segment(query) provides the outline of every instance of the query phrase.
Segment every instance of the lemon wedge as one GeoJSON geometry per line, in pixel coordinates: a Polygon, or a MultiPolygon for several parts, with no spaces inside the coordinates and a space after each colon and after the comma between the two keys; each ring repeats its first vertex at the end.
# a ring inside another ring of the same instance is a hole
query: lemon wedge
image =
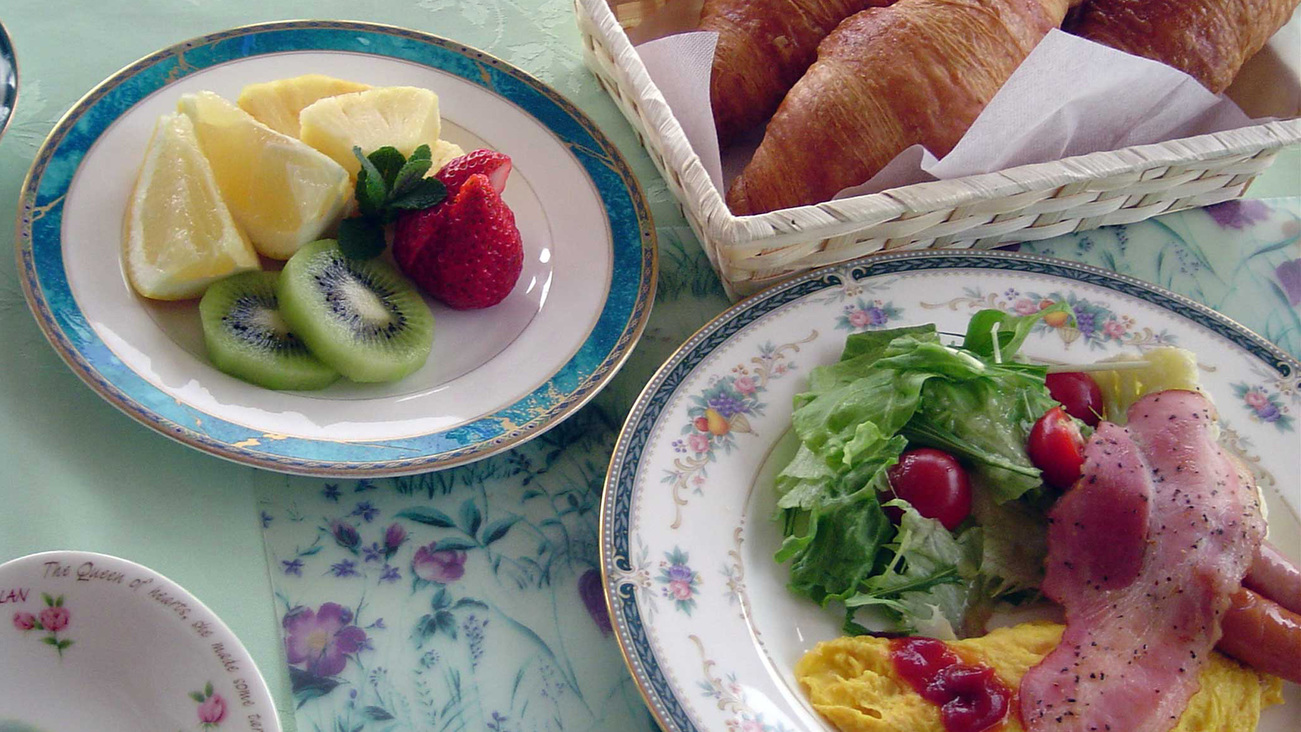
{"type": "Polygon", "coordinates": [[[367,90],[369,85],[335,78],[319,74],[309,74],[290,78],[247,85],[242,89],[236,104],[255,119],[276,131],[295,138],[299,137],[299,115],[302,109],[323,98],[367,90]]]}
{"type": "Polygon", "coordinates": [[[408,157],[420,145],[436,146],[440,132],[440,120],[437,96],[430,90],[411,87],[380,87],[368,90],[323,98],[304,108],[299,115],[301,140],[340,163],[354,178],[361,166],[352,149],[359,146],[366,155],[383,146],[392,146],[408,157]]]}
{"type": "Polygon", "coordinates": [[[127,208],[124,241],[124,262],[129,282],[139,294],[152,299],[176,300],[200,297],[210,283],[236,273],[261,269],[256,252],[237,226],[220,193],[211,168],[201,150],[191,119],[181,114],[167,114],[158,119],[127,208]]]}
{"type": "Polygon", "coordinates": [[[328,157],[300,141],[272,130],[227,100],[211,92],[182,95],[177,108],[192,120],[200,145],[212,167],[216,182],[231,212],[259,253],[274,259],[289,259],[302,245],[320,238],[342,215],[350,195],[349,172],[328,157]]]}

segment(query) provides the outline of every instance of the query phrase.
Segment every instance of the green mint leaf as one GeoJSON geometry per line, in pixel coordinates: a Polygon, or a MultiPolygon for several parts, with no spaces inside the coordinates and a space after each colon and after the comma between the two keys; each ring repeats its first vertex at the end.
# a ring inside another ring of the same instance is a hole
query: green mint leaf
{"type": "Polygon", "coordinates": [[[376,218],[380,216],[385,205],[386,193],[382,185],[371,185],[372,177],[363,169],[358,172],[355,191],[355,195],[361,215],[368,218],[376,218]]]}
{"type": "Polygon", "coordinates": [[[382,253],[386,245],[385,235],[382,226],[376,221],[361,217],[351,217],[340,222],[338,233],[338,244],[345,256],[354,259],[370,259],[382,253]]]}
{"type": "Polygon", "coordinates": [[[393,209],[408,210],[417,210],[429,208],[442,202],[447,197],[447,190],[443,183],[433,178],[423,178],[412,186],[411,190],[390,201],[388,205],[393,209]]]}
{"type": "Polygon", "coordinates": [[[388,187],[385,185],[383,175],[376,167],[363,153],[360,147],[354,146],[353,153],[360,163],[361,167],[358,173],[356,182],[355,195],[363,215],[370,216],[376,216],[385,204],[388,194],[388,187]]]}
{"type": "Polygon", "coordinates": [[[386,189],[391,190],[399,172],[407,161],[401,152],[391,146],[384,146],[370,153],[367,157],[368,161],[377,169],[385,185],[386,189]]]}
{"type": "Polygon", "coordinates": [[[411,157],[399,172],[390,191],[390,200],[396,200],[413,190],[424,178],[432,166],[432,162],[427,159],[411,157]]]}
{"type": "Polygon", "coordinates": [[[431,160],[432,155],[431,150],[429,145],[422,144],[414,151],[408,159],[408,161],[423,160],[431,160]]]}
{"type": "Polygon", "coordinates": [[[384,180],[383,175],[372,160],[365,154],[359,146],[353,146],[353,155],[358,159],[361,167],[360,172],[366,173],[374,181],[378,181],[381,185],[384,180]]]}

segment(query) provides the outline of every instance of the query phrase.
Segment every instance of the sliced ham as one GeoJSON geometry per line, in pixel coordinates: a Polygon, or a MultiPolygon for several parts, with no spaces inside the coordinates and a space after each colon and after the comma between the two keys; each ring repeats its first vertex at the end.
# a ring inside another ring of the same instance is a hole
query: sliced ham
{"type": "Polygon", "coordinates": [[[1103,422],[1086,446],[1083,476],[1051,510],[1044,592],[1065,608],[1067,628],[1058,647],[1023,677],[1019,692],[1022,721],[1030,732],[1157,732],[1172,729],[1198,687],[1197,676],[1219,637],[1221,619],[1263,539],[1264,525],[1254,485],[1215,441],[1213,406],[1199,393],[1168,390],[1142,398],[1128,410],[1128,427],[1103,422]]]}

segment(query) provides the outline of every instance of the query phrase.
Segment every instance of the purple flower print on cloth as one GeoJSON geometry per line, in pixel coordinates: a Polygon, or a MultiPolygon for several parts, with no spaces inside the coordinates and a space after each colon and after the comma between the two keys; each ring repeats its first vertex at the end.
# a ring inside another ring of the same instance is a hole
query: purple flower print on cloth
{"type": "Polygon", "coordinates": [[[1277,267],[1275,273],[1281,286],[1291,305],[1296,306],[1301,304],[1301,259],[1296,259],[1285,262],[1277,267]]]}
{"type": "Polygon", "coordinates": [[[330,522],[329,527],[329,531],[339,546],[355,553],[361,541],[360,536],[356,528],[349,523],[343,521],[335,520],[330,522]]]}
{"type": "Polygon", "coordinates": [[[579,577],[578,588],[579,595],[587,611],[603,635],[609,636],[612,632],[612,625],[605,601],[600,572],[595,569],[589,569],[579,577]]]}
{"type": "Polygon", "coordinates": [[[335,603],[326,602],[317,611],[304,607],[295,608],[284,617],[283,623],[286,633],[286,652],[288,663],[295,666],[302,666],[307,672],[316,676],[334,676],[344,669],[348,655],[355,653],[363,647],[367,639],[365,631],[352,623],[353,615],[351,610],[335,603]]]}
{"type": "Polygon", "coordinates": [[[384,556],[386,560],[392,557],[406,541],[408,535],[406,529],[398,523],[392,523],[385,532],[384,543],[384,556]]]}
{"type": "Polygon", "coordinates": [[[1220,227],[1241,230],[1268,217],[1270,210],[1268,206],[1259,200],[1249,199],[1227,201],[1219,204],[1208,206],[1203,209],[1220,227]]]}
{"type": "Polygon", "coordinates": [[[358,576],[359,574],[356,569],[355,563],[351,560],[345,560],[332,564],[329,572],[335,577],[341,578],[346,577],[358,576]]]}
{"type": "Polygon", "coordinates": [[[372,521],[379,512],[370,501],[367,501],[358,503],[350,515],[360,517],[363,521],[368,523],[372,521]]]}
{"type": "Polygon", "coordinates": [[[417,549],[412,562],[412,570],[418,577],[427,581],[445,584],[458,580],[464,575],[464,566],[467,556],[464,551],[454,550],[434,550],[435,544],[431,544],[417,549]]]}

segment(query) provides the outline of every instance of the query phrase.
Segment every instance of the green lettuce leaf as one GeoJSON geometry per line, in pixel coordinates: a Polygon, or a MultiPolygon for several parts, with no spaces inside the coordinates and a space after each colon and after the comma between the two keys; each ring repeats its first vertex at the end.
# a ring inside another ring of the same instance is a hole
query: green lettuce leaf
{"type": "Polygon", "coordinates": [[[899,508],[903,513],[895,542],[888,547],[895,555],[884,571],[866,579],[863,590],[844,600],[851,612],[863,607],[876,606],[883,608],[896,622],[896,631],[922,634],[942,639],[952,639],[963,635],[972,582],[977,579],[981,558],[980,530],[973,526],[956,537],[937,521],[923,517],[905,502],[896,500],[886,504],[899,508]]]}
{"type": "Polygon", "coordinates": [[[1042,488],[1040,472],[1030,461],[1025,448],[1029,432],[1038,418],[1057,404],[1048,394],[1041,375],[1019,370],[992,369],[980,378],[957,381],[939,379],[928,382],[920,406],[902,430],[912,443],[944,450],[967,462],[970,473],[1001,503],[1042,488]]]}
{"type": "MultiPolygon", "coordinates": [[[[801,396],[807,400],[818,394],[850,383],[864,375],[884,356],[894,340],[901,337],[911,338],[918,342],[940,342],[934,324],[907,327],[851,334],[846,339],[846,343],[839,360],[834,364],[816,367],[811,370],[809,380],[809,393],[801,396]]],[[[797,396],[796,408],[802,404],[797,396]]]]}
{"type": "Polygon", "coordinates": [[[894,435],[906,424],[919,404],[922,385],[932,375],[924,372],[899,372],[885,367],[874,367],[866,370],[863,377],[819,394],[795,411],[792,418],[792,425],[801,442],[833,468],[845,465],[845,448],[855,437],[861,424],[871,421],[882,434],[894,435]]]}
{"type": "Polygon", "coordinates": [[[875,485],[867,485],[855,493],[820,504],[803,516],[793,512],[788,513],[787,537],[777,555],[779,561],[791,560],[788,588],[821,604],[851,596],[876,569],[874,558],[894,533],[894,528],[880,506],[875,485]]]}
{"type": "MultiPolygon", "coordinates": [[[[989,355],[943,345],[933,325],[850,335],[839,362],[811,370],[808,391],[796,397],[791,429],[800,446],[775,480],[778,497],[776,516],[785,538],[775,560],[790,563],[790,590],[821,603],[847,599],[847,630],[859,609],[873,606],[891,618],[899,628],[944,637],[972,630],[994,599],[1025,591],[1033,568],[1019,564],[1013,547],[995,541],[986,557],[984,531],[972,521],[956,536],[907,507],[898,529],[889,521],[880,503],[891,496],[886,472],[907,447],[933,446],[951,453],[965,464],[990,507],[991,520],[1015,526],[1016,512],[997,510],[1000,505],[1018,498],[1033,502],[1043,493],[1040,475],[1024,451],[1027,434],[1038,416],[1054,405],[1044,385],[1045,368],[1007,361],[997,362],[989,355]]],[[[999,345],[1011,356],[1036,319],[999,318],[1010,329],[999,345]]]]}
{"type": "Polygon", "coordinates": [[[1030,315],[1018,316],[999,310],[988,309],[979,311],[970,319],[962,348],[981,356],[999,361],[1011,360],[1037,323],[1047,315],[1060,312],[1068,313],[1074,322],[1074,311],[1066,302],[1059,302],[1030,315]],[[995,333],[997,333],[997,349],[995,345],[995,333]]]}
{"type": "Polygon", "coordinates": [[[986,589],[992,602],[1023,594],[1037,592],[1044,575],[1044,565],[1047,554],[1047,506],[1028,501],[994,502],[988,490],[973,491],[972,517],[983,530],[983,537],[980,572],[992,581],[986,589]]]}

